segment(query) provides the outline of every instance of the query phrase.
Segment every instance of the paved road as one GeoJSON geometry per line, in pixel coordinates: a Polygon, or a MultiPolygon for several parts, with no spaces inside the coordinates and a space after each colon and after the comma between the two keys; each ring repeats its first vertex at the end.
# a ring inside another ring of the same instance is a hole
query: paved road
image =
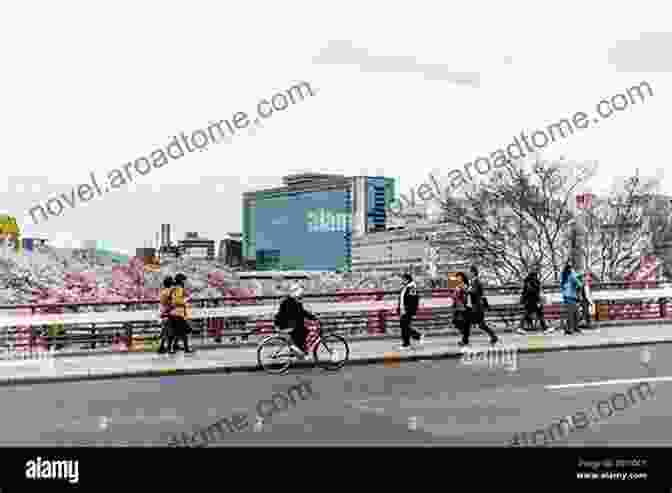
{"type": "MultiPolygon", "coordinates": [[[[672,346],[665,344],[647,346],[525,354],[518,355],[517,370],[461,364],[459,360],[440,360],[348,367],[334,374],[312,369],[297,369],[284,376],[248,373],[188,375],[160,378],[78,382],[0,388],[3,416],[0,422],[0,445],[165,445],[169,434],[206,426],[237,412],[247,414],[252,425],[257,403],[284,391],[298,379],[309,380],[316,395],[267,420],[260,429],[228,434],[219,444],[406,444],[507,445],[514,433],[547,427],[560,418],[595,406],[596,402],[632,387],[632,383],[551,389],[546,386],[652,377],[672,377],[672,346]],[[648,368],[641,363],[644,348],[649,348],[650,362],[648,368]]],[[[668,381],[654,382],[655,398],[638,402],[608,419],[599,426],[570,434],[559,446],[669,445],[672,441],[669,412],[672,392],[668,381]]]]}

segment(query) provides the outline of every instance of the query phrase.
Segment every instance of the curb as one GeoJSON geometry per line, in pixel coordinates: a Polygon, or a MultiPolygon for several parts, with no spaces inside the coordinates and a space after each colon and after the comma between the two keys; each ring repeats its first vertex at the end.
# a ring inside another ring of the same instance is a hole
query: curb
{"type": "MultiPolygon", "coordinates": [[[[88,381],[139,378],[157,378],[170,376],[226,373],[259,372],[264,371],[256,364],[251,364],[232,366],[221,365],[216,367],[156,369],[146,370],[99,373],[89,371],[88,374],[64,375],[53,377],[45,377],[11,378],[0,380],[0,387],[88,381]]],[[[379,355],[349,360],[345,366],[363,366],[377,364],[389,364],[390,362],[457,359],[463,355],[460,349],[450,349],[452,350],[428,354],[403,354],[395,353],[394,357],[387,355],[379,355]]],[[[517,348],[518,353],[524,354],[562,351],[644,346],[654,344],[665,344],[672,343],[672,337],[667,339],[630,342],[617,342],[593,345],[579,343],[556,347],[524,348],[517,348]]],[[[314,368],[317,366],[312,362],[297,361],[291,368],[314,368]]]]}

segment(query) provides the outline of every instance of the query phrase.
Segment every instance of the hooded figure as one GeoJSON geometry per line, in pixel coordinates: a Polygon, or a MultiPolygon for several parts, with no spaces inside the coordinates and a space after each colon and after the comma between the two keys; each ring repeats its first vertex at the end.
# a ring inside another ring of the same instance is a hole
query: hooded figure
{"type": "Polygon", "coordinates": [[[282,330],[291,329],[290,335],[294,344],[293,348],[299,357],[305,357],[305,345],[307,334],[307,330],[305,326],[305,319],[317,320],[316,316],[305,309],[301,301],[303,294],[303,289],[300,284],[296,283],[290,287],[288,296],[282,300],[278,312],[275,316],[275,325],[282,330]]]}

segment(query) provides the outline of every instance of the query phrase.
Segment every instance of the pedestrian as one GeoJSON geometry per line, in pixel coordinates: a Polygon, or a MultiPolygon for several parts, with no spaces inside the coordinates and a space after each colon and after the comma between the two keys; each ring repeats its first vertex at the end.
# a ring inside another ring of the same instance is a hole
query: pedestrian
{"type": "Polygon", "coordinates": [[[587,328],[590,328],[591,324],[592,301],[590,300],[589,289],[586,283],[584,274],[578,272],[577,277],[578,282],[577,299],[577,329],[584,321],[587,328]]]}
{"type": "Polygon", "coordinates": [[[419,296],[417,292],[417,287],[410,274],[406,273],[402,275],[402,287],[399,298],[397,312],[400,316],[400,323],[402,343],[401,349],[409,349],[411,346],[411,338],[417,341],[422,344],[423,340],[422,335],[411,327],[412,322],[417,312],[419,304],[419,296]]]}
{"type": "Polygon", "coordinates": [[[547,329],[544,317],[543,308],[543,296],[540,282],[536,270],[529,273],[524,282],[523,291],[521,295],[521,303],[523,306],[524,314],[521,320],[519,329],[516,331],[520,334],[528,334],[524,327],[527,323],[528,328],[532,326],[532,316],[534,315],[538,320],[542,330],[548,333],[551,329],[547,329]]]}
{"type": "Polygon", "coordinates": [[[306,341],[308,332],[305,326],[305,319],[317,320],[316,316],[305,309],[301,301],[303,294],[303,287],[298,283],[294,283],[290,288],[288,295],[282,300],[279,309],[274,318],[275,325],[281,330],[291,329],[290,335],[293,343],[292,349],[297,357],[301,359],[305,358],[306,354],[306,341]]]}
{"type": "Polygon", "coordinates": [[[454,290],[454,304],[453,323],[462,335],[461,344],[464,345],[468,345],[468,341],[469,335],[467,326],[470,322],[469,316],[466,305],[466,302],[468,279],[464,272],[458,272],[455,276],[458,282],[454,290]]]}
{"type": "Polygon", "coordinates": [[[561,280],[560,285],[562,296],[563,310],[565,326],[565,334],[569,335],[575,333],[579,333],[577,315],[577,291],[579,288],[579,282],[577,276],[572,266],[570,261],[565,266],[561,275],[561,280]]]}
{"type": "Polygon", "coordinates": [[[468,284],[466,300],[467,304],[467,311],[469,318],[469,322],[466,326],[465,335],[459,345],[464,346],[469,344],[471,325],[475,324],[490,337],[490,343],[493,345],[497,343],[499,339],[485,322],[485,311],[487,307],[487,301],[484,295],[483,287],[479,277],[479,273],[476,266],[471,266],[470,269],[471,278],[468,284]]]}
{"type": "Polygon", "coordinates": [[[174,279],[174,287],[171,293],[171,303],[173,307],[170,313],[170,319],[174,332],[175,341],[170,349],[171,355],[177,351],[177,341],[181,340],[184,346],[183,349],[185,353],[193,353],[193,350],[189,348],[188,336],[191,331],[191,327],[188,321],[189,310],[186,299],[185,286],[187,279],[184,274],[178,273],[174,279]]]}
{"type": "Polygon", "coordinates": [[[169,315],[173,307],[171,303],[172,291],[174,284],[174,280],[172,276],[167,276],[163,282],[163,288],[160,294],[160,306],[159,304],[161,326],[160,345],[158,351],[159,354],[163,354],[173,346],[174,334],[169,315]]]}

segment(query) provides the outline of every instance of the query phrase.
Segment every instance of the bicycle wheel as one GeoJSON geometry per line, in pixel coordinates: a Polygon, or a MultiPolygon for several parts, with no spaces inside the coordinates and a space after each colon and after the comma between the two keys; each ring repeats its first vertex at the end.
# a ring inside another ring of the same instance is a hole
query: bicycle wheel
{"type": "Polygon", "coordinates": [[[337,370],[343,367],[349,358],[349,346],[345,338],[339,335],[333,334],[322,336],[320,341],[313,350],[313,354],[316,364],[327,370],[337,370]]]}
{"type": "Polygon", "coordinates": [[[257,353],[258,365],[268,373],[275,374],[281,374],[286,372],[289,368],[291,364],[293,356],[289,341],[285,337],[279,336],[271,336],[260,343],[257,353]]]}

